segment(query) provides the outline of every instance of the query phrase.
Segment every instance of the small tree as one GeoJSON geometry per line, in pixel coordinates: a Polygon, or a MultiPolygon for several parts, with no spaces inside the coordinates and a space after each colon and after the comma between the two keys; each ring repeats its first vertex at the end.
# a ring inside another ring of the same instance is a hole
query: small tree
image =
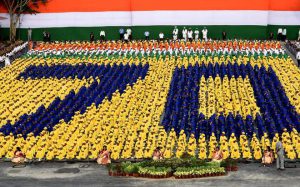
{"type": "Polygon", "coordinates": [[[17,26],[20,22],[20,16],[25,13],[34,14],[38,13],[38,11],[36,10],[40,4],[44,4],[48,1],[46,0],[0,0],[4,6],[7,10],[9,14],[10,18],[10,41],[13,42],[16,40],[16,32],[17,26]]]}

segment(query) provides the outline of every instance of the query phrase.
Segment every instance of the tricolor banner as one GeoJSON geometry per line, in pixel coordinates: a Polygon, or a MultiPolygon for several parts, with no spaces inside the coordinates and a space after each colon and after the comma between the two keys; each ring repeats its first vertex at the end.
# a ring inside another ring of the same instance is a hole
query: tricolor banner
{"type": "MultiPolygon", "coordinates": [[[[49,0],[48,4],[39,6],[39,14],[22,16],[21,21],[20,28],[54,28],[77,27],[93,27],[124,26],[171,26],[178,25],[184,26],[189,25],[222,26],[226,25],[233,26],[266,26],[271,25],[300,26],[300,0],[213,0],[119,0],[49,0]]],[[[9,28],[9,19],[1,20],[1,27],[9,28]]],[[[8,15],[3,7],[0,7],[0,17],[8,17],[8,15]]]]}
{"type": "MultiPolygon", "coordinates": [[[[158,25],[300,25],[300,0],[250,0],[246,1],[234,0],[162,0],[78,0],[74,1],[70,0],[51,0],[45,5],[41,5],[39,9],[40,14],[32,15],[23,15],[21,27],[25,28],[29,27],[33,28],[58,27],[72,27],[115,26],[135,26],[158,25]]],[[[2,23],[2,27],[9,27],[9,20],[7,19],[2,23]]],[[[1,10],[1,16],[6,16],[3,7],[1,10]]]]}

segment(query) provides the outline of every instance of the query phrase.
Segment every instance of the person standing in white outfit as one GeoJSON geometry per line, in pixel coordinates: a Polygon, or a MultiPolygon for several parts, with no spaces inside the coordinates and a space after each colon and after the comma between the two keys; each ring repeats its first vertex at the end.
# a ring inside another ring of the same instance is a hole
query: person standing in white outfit
{"type": "Polygon", "coordinates": [[[287,30],[288,29],[284,28],[282,34],[282,41],[285,41],[287,37],[287,30]]]}
{"type": "Polygon", "coordinates": [[[129,40],[129,34],[126,32],[125,31],[124,37],[124,41],[127,43],[129,40]]]}
{"type": "Polygon", "coordinates": [[[300,41],[300,28],[299,30],[298,37],[298,41],[300,41]]]}
{"type": "Polygon", "coordinates": [[[191,42],[193,39],[193,32],[191,28],[190,27],[187,34],[188,36],[188,40],[191,42]]]}
{"type": "Polygon", "coordinates": [[[173,40],[177,40],[178,38],[178,29],[176,25],[173,30],[173,40]]]}
{"type": "Polygon", "coordinates": [[[184,27],[182,31],[182,36],[185,42],[186,40],[187,42],[187,32],[188,32],[186,28],[184,27]]]}
{"type": "Polygon", "coordinates": [[[195,31],[194,30],[195,37],[195,41],[198,41],[199,37],[199,31],[197,27],[195,31]]]}
{"type": "Polygon", "coordinates": [[[129,28],[126,30],[129,37],[129,40],[132,40],[132,32],[131,28],[129,28]]]}
{"type": "Polygon", "coordinates": [[[205,26],[202,31],[203,40],[207,41],[208,40],[207,37],[208,31],[205,26]]]}
{"type": "Polygon", "coordinates": [[[28,41],[31,41],[32,39],[32,29],[30,28],[28,28],[28,41]]]}
{"type": "Polygon", "coordinates": [[[283,29],[282,28],[278,28],[277,36],[277,40],[281,41],[282,39],[282,35],[283,29]]]}
{"type": "Polygon", "coordinates": [[[106,31],[102,30],[100,32],[100,40],[103,41],[105,40],[105,32],[106,31]]]}
{"type": "Polygon", "coordinates": [[[161,31],[159,34],[159,40],[162,41],[164,40],[164,35],[161,31]]]}

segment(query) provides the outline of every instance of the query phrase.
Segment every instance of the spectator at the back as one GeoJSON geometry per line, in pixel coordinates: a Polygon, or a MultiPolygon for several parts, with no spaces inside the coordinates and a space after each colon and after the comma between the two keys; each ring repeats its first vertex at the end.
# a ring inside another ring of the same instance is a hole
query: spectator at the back
{"type": "Polygon", "coordinates": [[[145,31],[144,34],[146,40],[149,40],[150,32],[149,31],[145,31]]]}
{"type": "Polygon", "coordinates": [[[100,32],[100,39],[101,41],[105,41],[105,32],[106,31],[102,30],[100,32]]]}
{"type": "Polygon", "coordinates": [[[162,41],[164,40],[164,35],[161,31],[159,34],[159,40],[162,41]]]}
{"type": "Polygon", "coordinates": [[[43,41],[46,42],[47,40],[47,33],[44,29],[43,34],[43,41]]]}
{"type": "Polygon", "coordinates": [[[282,34],[282,41],[285,41],[287,38],[287,30],[288,29],[284,28],[282,34]]]}
{"type": "Polygon", "coordinates": [[[131,28],[127,28],[126,32],[127,32],[129,40],[132,40],[132,32],[131,28]]]}
{"type": "Polygon", "coordinates": [[[274,38],[274,33],[272,31],[269,36],[269,40],[273,40],[274,38]]]}
{"type": "Polygon", "coordinates": [[[47,41],[50,42],[51,40],[51,36],[50,32],[47,32],[47,41]]]}
{"type": "Polygon", "coordinates": [[[124,28],[120,28],[119,31],[120,36],[120,40],[123,40],[124,39],[124,35],[125,31],[124,28]]]}
{"type": "Polygon", "coordinates": [[[31,41],[32,37],[32,29],[30,28],[28,28],[28,33],[27,31],[28,37],[28,41],[31,41]]]}
{"type": "Polygon", "coordinates": [[[282,28],[278,28],[277,36],[277,40],[281,41],[282,39],[282,35],[283,29],[282,28]]]}
{"type": "Polygon", "coordinates": [[[227,36],[227,34],[224,30],[222,33],[222,40],[226,40],[227,36]]]}
{"type": "Polygon", "coordinates": [[[95,38],[94,35],[94,33],[92,31],[90,34],[90,42],[93,42],[95,38]]]}

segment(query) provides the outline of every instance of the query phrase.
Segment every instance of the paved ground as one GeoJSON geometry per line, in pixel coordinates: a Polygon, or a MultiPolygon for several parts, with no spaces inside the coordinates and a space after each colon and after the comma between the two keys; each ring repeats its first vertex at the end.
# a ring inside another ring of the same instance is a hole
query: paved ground
{"type": "Polygon", "coordinates": [[[28,165],[24,168],[12,168],[10,163],[6,162],[4,163],[0,163],[0,187],[20,186],[25,187],[33,187],[35,186],[42,187],[83,186],[116,186],[120,187],[145,186],[196,186],[228,186],[232,187],[257,186],[270,186],[274,187],[278,186],[293,187],[300,187],[300,164],[298,164],[297,168],[288,168],[284,171],[277,171],[274,166],[269,168],[259,167],[259,164],[254,163],[248,164],[239,164],[239,172],[230,172],[227,176],[195,179],[181,179],[181,180],[172,178],[168,179],[145,179],[139,178],[113,177],[107,176],[107,171],[105,167],[99,166],[94,163],[72,163],[74,164],[49,162],[50,163],[41,163],[28,165]]]}

